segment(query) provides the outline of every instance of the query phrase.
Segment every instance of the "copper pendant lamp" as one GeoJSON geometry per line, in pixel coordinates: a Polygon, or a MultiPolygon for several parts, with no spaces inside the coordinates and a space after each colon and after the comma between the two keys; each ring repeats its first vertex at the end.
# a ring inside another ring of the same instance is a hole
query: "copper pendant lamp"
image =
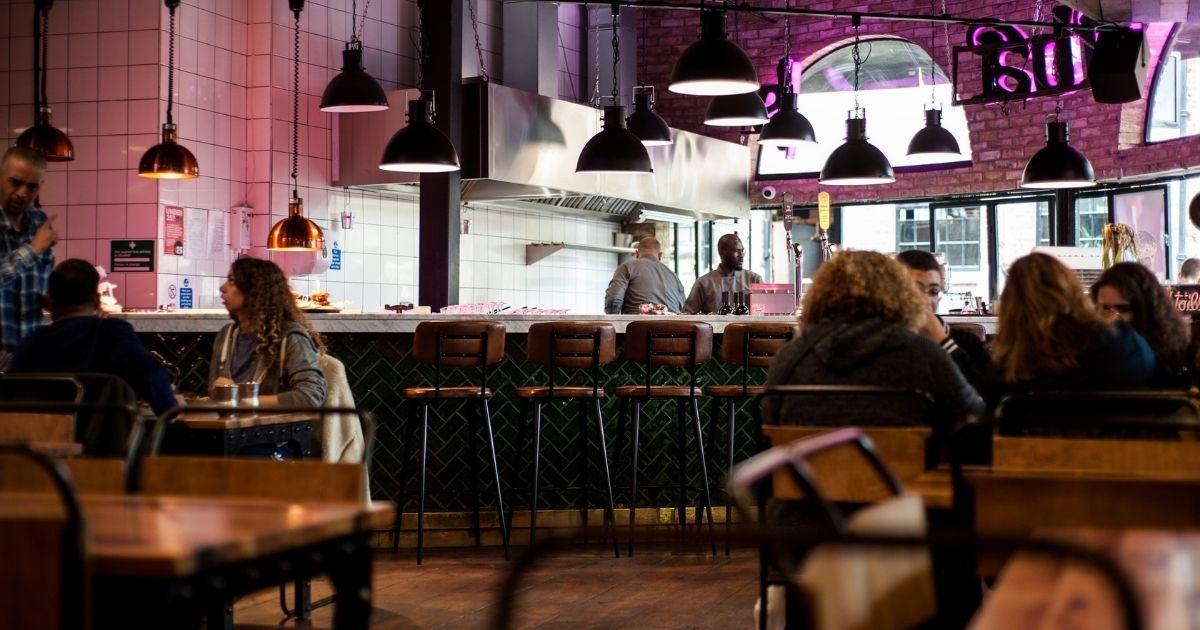
{"type": "Polygon", "coordinates": [[[46,79],[48,28],[48,15],[54,0],[36,0],[33,19],[34,65],[33,69],[34,87],[34,124],[19,135],[15,142],[16,146],[40,150],[48,161],[70,161],[74,159],[74,147],[69,137],[61,130],[53,126],[51,118],[52,113],[46,93],[46,79]]]}
{"type": "Polygon", "coordinates": [[[300,17],[304,4],[304,0],[289,0],[289,5],[294,15],[293,108],[292,133],[293,137],[291,178],[293,183],[293,192],[288,204],[288,216],[272,226],[268,238],[268,249],[274,251],[319,251],[324,249],[325,243],[323,232],[319,226],[304,215],[303,200],[299,195],[297,182],[298,172],[299,63],[300,29],[300,17]]]}
{"type": "Polygon", "coordinates": [[[168,70],[168,95],[166,121],[162,127],[162,142],[145,151],[139,162],[138,176],[156,179],[194,179],[199,177],[199,165],[194,155],[185,147],[177,143],[177,128],[173,120],[175,37],[175,12],[181,0],[163,0],[170,14],[168,70]]]}

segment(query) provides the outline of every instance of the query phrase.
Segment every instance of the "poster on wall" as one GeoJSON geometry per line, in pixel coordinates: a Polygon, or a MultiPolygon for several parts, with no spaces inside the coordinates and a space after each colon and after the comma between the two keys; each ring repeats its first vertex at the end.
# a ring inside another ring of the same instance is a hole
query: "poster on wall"
{"type": "Polygon", "coordinates": [[[1152,189],[1113,195],[1113,214],[1114,222],[1128,225],[1134,234],[1137,258],[1160,278],[1166,278],[1167,271],[1166,258],[1167,253],[1164,239],[1166,218],[1166,189],[1157,187],[1152,189]]]}
{"type": "Polygon", "coordinates": [[[208,211],[208,257],[215,259],[220,258],[225,251],[228,243],[227,235],[228,217],[227,213],[220,211],[208,211]]]}
{"type": "Polygon", "coordinates": [[[154,240],[111,240],[110,245],[110,264],[109,269],[114,272],[154,272],[154,240]]]}
{"type": "Polygon", "coordinates": [[[164,255],[182,256],[184,252],[185,235],[184,220],[184,208],[179,206],[165,206],[163,215],[164,255]]]}
{"type": "Polygon", "coordinates": [[[184,213],[185,231],[188,237],[184,244],[184,257],[193,260],[202,260],[208,258],[208,221],[208,210],[193,208],[186,208],[184,213]]]}

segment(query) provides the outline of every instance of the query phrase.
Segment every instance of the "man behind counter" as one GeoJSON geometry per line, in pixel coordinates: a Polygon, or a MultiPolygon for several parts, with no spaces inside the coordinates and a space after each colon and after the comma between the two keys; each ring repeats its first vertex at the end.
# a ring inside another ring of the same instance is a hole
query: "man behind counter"
{"type": "Polygon", "coordinates": [[[619,266],[614,273],[605,295],[605,314],[638,314],[641,304],[664,304],[670,313],[681,313],[684,296],[682,284],[673,271],[661,262],[662,252],[660,242],[655,237],[645,237],[638,244],[632,259],[619,266]]]}
{"type": "Polygon", "coordinates": [[[683,313],[696,314],[717,313],[722,305],[722,292],[729,291],[731,301],[734,293],[739,291],[748,296],[751,284],[764,282],[759,274],[743,270],[744,252],[743,244],[737,234],[726,234],[718,240],[718,251],[721,261],[717,268],[697,279],[683,307],[683,313]]]}
{"type": "Polygon", "coordinates": [[[48,218],[35,204],[48,167],[45,157],[35,149],[12,147],[6,151],[0,165],[0,203],[3,207],[4,223],[0,225],[0,357],[0,369],[7,360],[6,352],[12,352],[21,340],[41,326],[43,322],[41,298],[54,265],[53,247],[59,238],[54,228],[54,217],[48,218]]]}

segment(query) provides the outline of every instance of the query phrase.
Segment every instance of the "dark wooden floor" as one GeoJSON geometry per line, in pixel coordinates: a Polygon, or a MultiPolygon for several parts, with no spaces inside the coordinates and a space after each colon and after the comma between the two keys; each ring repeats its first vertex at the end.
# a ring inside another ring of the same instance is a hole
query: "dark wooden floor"
{"type": "MultiPolygon", "coordinates": [[[[735,551],[732,556],[713,557],[696,552],[647,547],[632,558],[615,558],[597,545],[572,548],[548,558],[527,576],[518,605],[517,627],[558,628],[638,627],[647,628],[727,628],[750,627],[756,596],[757,554],[751,551],[735,551]]],[[[383,629],[440,628],[487,628],[491,624],[499,587],[512,565],[503,559],[498,548],[427,551],[424,564],[418,567],[411,552],[395,555],[380,551],[375,564],[374,610],[371,628],[383,629]]],[[[277,589],[239,600],[234,612],[238,628],[278,628],[281,618],[277,589]]],[[[318,609],[311,625],[288,622],[281,627],[330,628],[332,607],[318,609]]],[[[326,583],[313,584],[316,597],[329,594],[326,583]]]]}

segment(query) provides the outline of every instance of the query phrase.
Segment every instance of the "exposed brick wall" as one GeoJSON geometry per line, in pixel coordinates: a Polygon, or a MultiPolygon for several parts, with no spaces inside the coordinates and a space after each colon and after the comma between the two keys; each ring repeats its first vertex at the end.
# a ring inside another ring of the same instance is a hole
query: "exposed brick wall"
{"type": "MultiPolygon", "coordinates": [[[[998,106],[967,106],[967,116],[974,161],[973,167],[918,174],[898,174],[894,185],[868,187],[826,187],[837,201],[895,199],[1018,189],[1025,162],[1044,144],[1043,130],[1045,117],[1055,109],[1054,97],[1044,97],[1012,104],[1006,117],[998,106]]],[[[1063,117],[1071,124],[1072,144],[1090,158],[1099,179],[1108,181],[1180,170],[1200,165],[1200,136],[1151,145],[1143,143],[1146,100],[1123,105],[1095,104],[1090,89],[1062,98],[1063,117]]],[[[641,44],[640,74],[659,88],[656,108],[672,126],[736,141],[739,133],[703,125],[707,98],[674,94],[665,89],[678,54],[700,33],[698,12],[660,10],[647,10],[646,22],[656,26],[641,44]]],[[[854,35],[849,19],[792,19],[792,57],[809,63],[831,48],[848,42],[854,35]]],[[[775,83],[774,68],[782,52],[783,21],[773,25],[754,16],[742,15],[739,41],[757,66],[762,83],[775,83]]],[[[890,1],[834,0],[810,3],[792,2],[793,6],[822,10],[888,12],[928,15],[930,4],[919,0],[894,0],[890,1]]],[[[1032,20],[1032,1],[981,3],[976,0],[948,0],[945,7],[952,15],[1032,20]]],[[[862,37],[899,36],[927,48],[930,41],[930,23],[863,20],[862,37]]],[[[813,203],[820,188],[815,179],[771,183],[789,189],[806,203],[813,203]]],[[[1154,68],[1171,26],[1165,23],[1149,28],[1150,68],[1154,68]]],[[[956,45],[964,40],[965,27],[951,26],[950,41],[956,45]]],[[[948,71],[939,37],[938,62],[948,71]]],[[[1143,93],[1148,96],[1153,72],[1148,72],[1143,93]]],[[[871,124],[886,124],[878,115],[871,117],[871,124]]],[[[775,7],[784,7],[784,0],[771,0],[775,7]]],[[[733,16],[729,17],[729,31],[733,33],[733,16]]],[[[841,135],[844,129],[826,131],[841,135]]]]}

